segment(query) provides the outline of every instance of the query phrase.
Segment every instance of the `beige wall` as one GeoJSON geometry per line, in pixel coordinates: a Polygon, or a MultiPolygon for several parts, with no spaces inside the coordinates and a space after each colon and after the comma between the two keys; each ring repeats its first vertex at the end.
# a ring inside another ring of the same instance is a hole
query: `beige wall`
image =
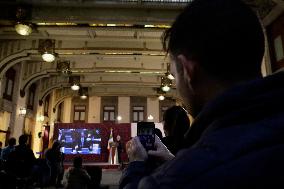
{"type": "MultiPolygon", "coordinates": [[[[36,157],[39,157],[39,155],[36,155],[36,152],[40,152],[42,148],[42,138],[39,138],[38,135],[39,132],[42,132],[43,128],[43,122],[42,122],[37,119],[36,118],[35,124],[32,135],[33,136],[33,140],[32,147],[34,153],[36,157]]],[[[44,115],[43,114],[43,110],[44,106],[38,106],[37,108],[37,112],[36,116],[44,115]]]]}
{"type": "Polygon", "coordinates": [[[72,109],[71,105],[72,103],[72,99],[70,96],[68,99],[67,97],[64,101],[64,104],[63,113],[64,111],[62,121],[64,123],[70,123],[71,121],[71,113],[72,109]]]}
{"type": "Polygon", "coordinates": [[[129,123],[130,121],[130,97],[118,97],[118,112],[117,116],[121,116],[122,118],[122,120],[117,122],[120,123],[129,123]]]}
{"type": "Polygon", "coordinates": [[[159,122],[159,102],[158,98],[147,98],[147,119],[148,117],[148,116],[152,115],[154,119],[153,120],[149,120],[147,121],[159,122]]]}
{"type": "Polygon", "coordinates": [[[101,97],[94,96],[90,96],[89,99],[89,105],[88,118],[87,122],[90,123],[100,123],[100,117],[101,101],[101,97]]]}
{"type": "MultiPolygon", "coordinates": [[[[0,130],[2,130],[7,131],[9,126],[10,118],[11,113],[4,111],[5,112],[0,112],[0,130]]],[[[5,144],[6,134],[4,133],[0,133],[0,140],[3,144],[3,148],[5,144]]]]}

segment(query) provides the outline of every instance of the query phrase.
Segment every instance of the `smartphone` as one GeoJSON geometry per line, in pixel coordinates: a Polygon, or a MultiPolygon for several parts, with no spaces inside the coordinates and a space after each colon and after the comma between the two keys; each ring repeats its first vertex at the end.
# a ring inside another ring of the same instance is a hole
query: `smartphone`
{"type": "Polygon", "coordinates": [[[155,126],[154,122],[138,122],[137,125],[137,136],[138,136],[141,143],[146,150],[146,151],[150,150],[154,150],[155,135],[154,130],[155,130],[155,126]]]}

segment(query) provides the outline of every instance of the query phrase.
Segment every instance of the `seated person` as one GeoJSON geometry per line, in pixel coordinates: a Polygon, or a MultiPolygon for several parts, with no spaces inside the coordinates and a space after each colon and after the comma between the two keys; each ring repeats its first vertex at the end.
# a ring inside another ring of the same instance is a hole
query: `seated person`
{"type": "Polygon", "coordinates": [[[67,189],[87,189],[89,182],[90,184],[91,178],[85,169],[82,168],[82,159],[80,156],[73,158],[73,167],[71,167],[66,171],[64,175],[63,184],[66,188],[67,189]]]}

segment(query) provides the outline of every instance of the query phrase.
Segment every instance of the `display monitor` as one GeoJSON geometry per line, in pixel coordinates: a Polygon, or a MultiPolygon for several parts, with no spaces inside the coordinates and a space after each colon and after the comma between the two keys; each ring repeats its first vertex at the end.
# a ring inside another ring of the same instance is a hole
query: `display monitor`
{"type": "Polygon", "coordinates": [[[58,139],[62,144],[62,146],[61,151],[66,154],[101,154],[101,135],[100,130],[99,128],[91,129],[67,129],[63,128],[65,129],[59,129],[58,139]]]}

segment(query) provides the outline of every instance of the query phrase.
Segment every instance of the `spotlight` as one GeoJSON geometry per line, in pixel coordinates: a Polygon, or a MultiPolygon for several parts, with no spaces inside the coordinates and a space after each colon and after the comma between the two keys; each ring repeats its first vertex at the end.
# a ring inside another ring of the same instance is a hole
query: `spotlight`
{"type": "Polygon", "coordinates": [[[31,24],[21,23],[23,22],[17,22],[15,26],[15,29],[17,33],[21,35],[26,36],[30,35],[32,32],[32,28],[31,24]]]}

